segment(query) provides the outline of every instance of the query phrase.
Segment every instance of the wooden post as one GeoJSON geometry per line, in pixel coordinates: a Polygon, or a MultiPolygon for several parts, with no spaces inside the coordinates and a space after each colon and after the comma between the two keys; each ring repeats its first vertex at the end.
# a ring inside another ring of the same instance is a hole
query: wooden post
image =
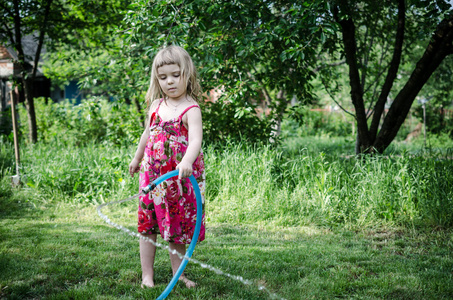
{"type": "Polygon", "coordinates": [[[422,106],[423,110],[423,119],[424,121],[423,120],[424,127],[423,125],[424,129],[424,146],[426,150],[426,123],[426,107],[424,102],[422,106]]]}
{"type": "Polygon", "coordinates": [[[20,174],[19,170],[20,162],[20,154],[19,149],[18,132],[17,125],[16,112],[15,101],[13,91],[10,91],[11,104],[12,112],[13,132],[14,138],[15,158],[16,160],[16,175],[12,177],[12,183],[15,187],[16,186],[20,184],[20,174]]]}

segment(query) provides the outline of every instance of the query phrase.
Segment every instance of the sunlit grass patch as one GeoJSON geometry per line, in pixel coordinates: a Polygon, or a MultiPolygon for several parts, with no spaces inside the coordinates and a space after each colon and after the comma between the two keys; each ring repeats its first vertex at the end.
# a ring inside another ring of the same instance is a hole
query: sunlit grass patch
{"type": "MultiPolygon", "coordinates": [[[[356,298],[417,297],[425,298],[448,297],[452,295],[453,235],[449,230],[426,231],[391,228],[367,229],[355,232],[347,230],[312,226],[281,226],[262,223],[256,224],[230,224],[210,221],[207,225],[207,239],[198,245],[194,254],[194,258],[231,274],[241,276],[254,283],[247,286],[191,263],[187,267],[187,274],[200,285],[196,290],[188,290],[178,284],[171,295],[171,299],[267,299],[267,294],[258,290],[259,284],[286,299],[332,298],[337,297],[356,298]]],[[[21,203],[21,216],[5,214],[0,221],[1,254],[0,259],[0,283],[3,297],[10,299],[37,298],[61,299],[70,297],[108,299],[157,298],[172,277],[167,251],[158,250],[156,262],[156,290],[140,290],[140,270],[137,240],[105,224],[96,214],[95,207],[80,204],[67,206],[52,204],[45,210],[36,209],[21,203]]],[[[133,229],[135,225],[134,202],[110,207],[104,211],[114,221],[133,229]]]]}
{"type": "MultiPolygon", "coordinates": [[[[296,148],[232,145],[222,149],[210,147],[205,149],[207,179],[206,204],[207,226],[206,240],[197,246],[193,258],[229,273],[252,281],[253,285],[246,285],[191,263],[187,266],[187,274],[199,284],[196,290],[188,290],[178,283],[171,295],[171,299],[266,299],[268,294],[258,289],[259,284],[287,299],[378,298],[403,298],[432,299],[453,297],[453,234],[451,230],[453,168],[449,160],[405,153],[356,159],[341,152],[325,152],[310,148],[307,140],[307,148],[296,148]]],[[[141,278],[137,240],[104,223],[94,210],[98,204],[122,199],[137,193],[137,179],[127,175],[127,166],[134,149],[112,149],[93,144],[76,150],[67,148],[55,151],[45,144],[23,149],[23,170],[29,180],[19,189],[12,188],[10,183],[11,167],[3,168],[0,186],[0,299],[60,299],[75,298],[116,299],[157,298],[171,279],[171,270],[167,251],[158,251],[156,262],[156,289],[146,290],[139,289],[141,278]]],[[[103,212],[115,222],[135,231],[137,202],[133,200],[122,204],[104,207],[103,212]]]]}

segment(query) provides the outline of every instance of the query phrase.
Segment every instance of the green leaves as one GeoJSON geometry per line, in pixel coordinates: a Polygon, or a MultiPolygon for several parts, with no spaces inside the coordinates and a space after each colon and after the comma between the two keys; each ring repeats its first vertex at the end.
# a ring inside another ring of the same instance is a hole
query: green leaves
{"type": "Polygon", "coordinates": [[[273,123],[270,117],[263,116],[260,118],[256,115],[256,111],[250,107],[245,107],[241,106],[240,102],[227,102],[219,101],[217,102],[206,102],[203,106],[203,115],[204,129],[203,136],[205,144],[215,144],[229,142],[235,142],[246,141],[251,144],[260,143],[268,143],[271,136],[272,126],[273,123]]]}
{"type": "MultiPolygon", "coordinates": [[[[203,86],[207,90],[221,86],[226,90],[236,89],[236,82],[252,80],[256,93],[264,89],[268,90],[272,98],[272,91],[284,90],[291,94],[301,95],[300,90],[309,87],[299,83],[308,81],[310,75],[303,68],[294,68],[294,66],[307,66],[313,61],[305,59],[314,52],[306,48],[308,37],[313,41],[313,36],[305,35],[306,28],[318,28],[315,18],[305,18],[322,7],[315,4],[301,6],[297,2],[281,3],[274,2],[270,5],[262,0],[244,3],[229,2],[219,3],[210,1],[200,0],[190,2],[178,1],[170,3],[166,1],[153,2],[148,9],[143,9],[144,1],[135,1],[134,9],[126,14],[124,28],[127,28],[126,43],[135,43],[136,49],[142,49],[152,43],[154,50],[170,43],[175,43],[185,47],[194,58],[198,65],[203,86]],[[315,22],[308,24],[299,21],[303,14],[305,22],[315,22]],[[138,25],[137,19],[143,23],[138,25]],[[298,77],[297,81],[290,77],[298,77]]],[[[243,97],[229,100],[239,102],[242,106],[255,105],[251,98],[243,97]]],[[[250,93],[244,89],[243,94],[250,93]]]]}
{"type": "Polygon", "coordinates": [[[84,145],[94,142],[103,143],[113,146],[122,147],[137,143],[140,133],[142,130],[139,123],[139,117],[132,106],[117,102],[109,103],[107,100],[99,98],[93,98],[85,100],[79,105],[75,106],[68,101],[57,103],[50,103],[46,104],[42,98],[38,98],[35,102],[37,114],[37,124],[40,129],[38,138],[43,143],[56,143],[73,146],[84,145]]]}
{"type": "MultiPolygon", "coordinates": [[[[259,1],[235,2],[216,2],[205,0],[189,1],[154,1],[136,0],[131,2],[123,12],[124,18],[116,26],[113,37],[109,37],[110,45],[102,50],[88,50],[87,55],[96,58],[90,62],[80,54],[73,56],[70,49],[65,49],[67,64],[55,63],[47,68],[49,75],[66,81],[72,75],[83,79],[83,84],[88,88],[98,87],[122,98],[142,98],[149,80],[149,67],[155,54],[161,47],[171,44],[177,44],[186,48],[193,57],[197,65],[204,90],[208,91],[217,88],[222,88],[226,94],[231,96],[227,101],[236,102],[237,106],[252,109],[263,104],[261,94],[265,94],[270,108],[274,110],[294,96],[299,99],[306,98],[311,87],[308,83],[313,75],[307,69],[314,68],[316,61],[313,57],[316,48],[311,46],[320,38],[325,43],[325,37],[319,35],[320,24],[317,18],[324,13],[325,4],[320,1],[300,3],[296,1],[275,2],[259,1]],[[284,98],[284,102],[276,99],[277,92],[284,98]],[[115,64],[108,63],[114,59],[115,64]]],[[[236,115],[241,117],[245,114],[239,110],[236,115]]],[[[276,113],[281,114],[280,108],[276,113]]]]}

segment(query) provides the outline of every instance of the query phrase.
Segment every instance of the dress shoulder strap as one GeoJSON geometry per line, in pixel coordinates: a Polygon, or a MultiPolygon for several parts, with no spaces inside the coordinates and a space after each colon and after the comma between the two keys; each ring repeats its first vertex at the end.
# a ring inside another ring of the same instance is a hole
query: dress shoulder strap
{"type": "Polygon", "coordinates": [[[161,103],[162,103],[164,99],[162,99],[164,98],[160,99],[158,106],[155,112],[156,113],[158,113],[159,107],[160,109],[161,103]]]}
{"type": "Polygon", "coordinates": [[[200,108],[199,107],[198,105],[192,105],[188,107],[180,114],[179,119],[180,120],[182,120],[182,118],[186,112],[192,108],[196,107],[200,108]]]}
{"type": "Polygon", "coordinates": [[[150,126],[152,125],[154,120],[155,120],[156,115],[158,115],[158,111],[163,100],[164,100],[163,98],[161,99],[160,100],[158,104],[158,107],[156,109],[151,115],[149,122],[150,126]]]}

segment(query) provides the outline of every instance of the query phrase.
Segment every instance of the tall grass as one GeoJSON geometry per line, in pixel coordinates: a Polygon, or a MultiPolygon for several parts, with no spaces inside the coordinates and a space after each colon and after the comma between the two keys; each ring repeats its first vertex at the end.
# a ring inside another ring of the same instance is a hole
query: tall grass
{"type": "Polygon", "coordinates": [[[67,203],[79,203],[98,204],[108,198],[126,197],[132,193],[138,192],[138,188],[132,184],[132,178],[127,173],[128,159],[132,153],[132,149],[108,147],[102,144],[90,143],[82,147],[76,148],[62,144],[47,145],[43,144],[30,145],[22,149],[22,173],[25,177],[25,186],[41,191],[41,200],[46,202],[55,201],[67,203]]]}
{"type": "Polygon", "coordinates": [[[4,136],[0,136],[0,174],[2,177],[6,174],[10,175],[11,173],[11,168],[15,167],[14,162],[15,156],[14,152],[14,148],[13,148],[11,143],[4,136]]]}
{"type": "MultiPolygon", "coordinates": [[[[416,226],[420,224],[440,226],[453,226],[453,165],[451,159],[415,156],[406,152],[401,155],[356,158],[355,156],[334,154],[318,150],[324,148],[313,138],[311,143],[307,138],[307,148],[259,146],[254,147],[243,144],[220,147],[211,146],[205,149],[206,169],[207,176],[206,209],[208,220],[214,222],[226,222],[234,224],[256,223],[287,226],[313,224],[332,226],[340,225],[353,228],[386,225],[416,226]]],[[[127,173],[127,168],[135,148],[113,148],[98,144],[91,144],[78,148],[62,145],[38,144],[22,148],[22,173],[27,176],[26,187],[39,191],[36,198],[29,201],[96,204],[100,202],[121,199],[136,193],[138,189],[137,175],[133,180],[127,173]]],[[[2,154],[1,166],[11,166],[2,170],[3,176],[12,171],[11,164],[2,154]]],[[[2,146],[2,153],[13,153],[6,142],[2,146]]]]}
{"type": "Polygon", "coordinates": [[[301,225],[312,223],[333,226],[340,224],[351,226],[369,227],[382,224],[417,225],[422,223],[443,226],[453,226],[453,170],[451,160],[443,160],[406,155],[391,157],[384,156],[356,158],[343,158],[337,155],[328,155],[323,152],[316,154],[304,149],[297,154],[289,155],[278,149],[264,147],[257,149],[242,146],[231,147],[224,151],[209,151],[207,156],[208,208],[211,218],[223,222],[245,223],[252,222],[274,223],[280,225],[301,225]]]}

